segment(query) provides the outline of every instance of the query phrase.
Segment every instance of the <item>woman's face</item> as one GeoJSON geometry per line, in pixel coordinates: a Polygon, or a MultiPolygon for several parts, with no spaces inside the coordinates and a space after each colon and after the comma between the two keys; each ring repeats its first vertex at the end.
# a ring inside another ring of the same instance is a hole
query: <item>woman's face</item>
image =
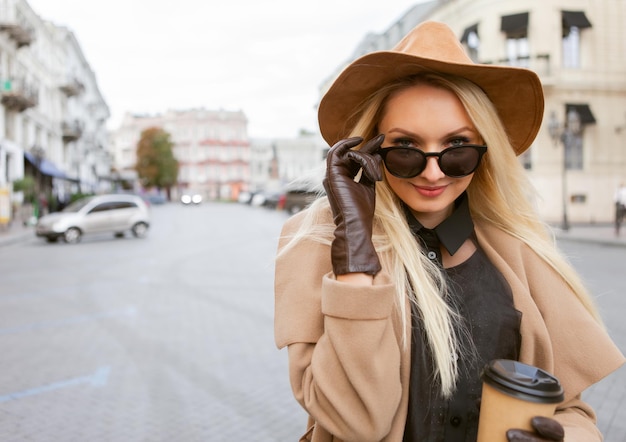
{"type": "MultiPolygon", "coordinates": [[[[481,144],[481,139],[456,95],[445,89],[426,84],[419,84],[397,92],[388,101],[378,128],[385,136],[383,147],[399,146],[419,149],[426,153],[440,151],[459,144],[481,144]]],[[[396,195],[411,208],[417,219],[428,229],[436,226],[452,213],[454,200],[466,190],[471,181],[473,174],[459,178],[448,177],[440,169],[436,157],[428,157],[425,169],[418,175],[412,178],[399,178],[393,175],[385,168],[386,180],[396,195]]]]}

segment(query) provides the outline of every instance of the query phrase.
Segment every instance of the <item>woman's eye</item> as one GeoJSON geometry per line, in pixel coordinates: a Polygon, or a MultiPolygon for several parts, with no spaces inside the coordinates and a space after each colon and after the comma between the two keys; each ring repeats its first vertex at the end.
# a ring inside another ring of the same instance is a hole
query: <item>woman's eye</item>
{"type": "Polygon", "coordinates": [[[412,146],[412,142],[410,139],[402,138],[398,138],[400,139],[395,139],[393,142],[394,146],[401,147],[408,147],[412,146]]]}
{"type": "Polygon", "coordinates": [[[468,144],[470,140],[468,138],[462,137],[464,138],[455,138],[451,140],[450,141],[450,145],[453,146],[458,146],[466,144],[468,144]]]}

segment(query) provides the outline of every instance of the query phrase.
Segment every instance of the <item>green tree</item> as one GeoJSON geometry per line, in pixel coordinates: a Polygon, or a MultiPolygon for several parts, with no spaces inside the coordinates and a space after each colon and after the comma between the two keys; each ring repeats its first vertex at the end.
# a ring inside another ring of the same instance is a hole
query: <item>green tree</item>
{"type": "Polygon", "coordinates": [[[151,188],[155,187],[160,190],[165,189],[169,199],[172,185],[173,187],[177,182],[179,165],[173,154],[172,148],[173,144],[170,139],[170,134],[162,129],[157,127],[152,127],[142,131],[137,147],[137,162],[135,167],[142,185],[146,188],[151,188]]]}

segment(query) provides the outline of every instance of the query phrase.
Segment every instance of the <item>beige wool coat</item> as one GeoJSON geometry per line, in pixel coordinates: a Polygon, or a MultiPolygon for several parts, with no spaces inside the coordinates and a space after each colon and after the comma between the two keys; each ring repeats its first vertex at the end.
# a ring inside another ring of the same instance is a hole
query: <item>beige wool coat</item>
{"type": "MultiPolygon", "coordinates": [[[[311,241],[304,241],[277,259],[275,279],[275,340],[279,348],[288,347],[290,381],[295,397],[309,415],[308,429],[302,439],[318,442],[337,441],[373,441],[402,442],[407,412],[411,348],[402,344],[402,323],[394,305],[396,297],[389,275],[384,268],[375,278],[372,287],[357,287],[336,281],[332,273],[329,246],[311,241]]],[[[475,229],[479,245],[512,287],[515,308],[522,313],[520,361],[550,371],[560,380],[565,392],[565,401],[558,406],[555,418],[565,427],[565,442],[590,442],[603,440],[595,424],[595,413],[580,397],[583,391],[621,366],[625,359],[602,327],[597,324],[560,277],[520,241],[493,227],[477,223],[475,229]]],[[[278,249],[283,247],[300,224],[303,212],[285,222],[278,249]]],[[[333,223],[329,212],[327,221],[333,223]]]]}

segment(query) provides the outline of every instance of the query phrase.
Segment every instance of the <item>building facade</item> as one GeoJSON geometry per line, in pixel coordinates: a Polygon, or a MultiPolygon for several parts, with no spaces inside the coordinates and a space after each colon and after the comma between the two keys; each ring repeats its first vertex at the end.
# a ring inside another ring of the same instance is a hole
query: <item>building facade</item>
{"type": "Polygon", "coordinates": [[[173,153],[179,163],[178,186],[178,194],[188,189],[200,192],[205,198],[215,200],[234,200],[242,190],[246,190],[250,181],[250,144],[247,134],[247,119],[242,111],[211,110],[203,109],[191,109],[178,111],[171,110],[159,115],[138,115],[126,114],[119,128],[112,133],[112,139],[116,168],[123,180],[135,180],[136,147],[143,130],[152,127],[158,127],[169,133],[174,144],[173,153]]]}
{"type": "Polygon", "coordinates": [[[0,200],[0,223],[9,222],[15,213],[6,214],[6,208],[22,205],[24,194],[13,190],[13,184],[27,176],[34,177],[37,196],[43,198],[52,208],[57,202],[67,200],[72,193],[97,191],[109,175],[111,158],[108,152],[106,121],[109,117],[109,109],[98,88],[94,75],[70,29],[57,26],[39,17],[25,0],[0,0],[0,200]]]}
{"type": "MultiPolygon", "coordinates": [[[[531,148],[520,158],[539,194],[539,211],[545,220],[552,223],[597,223],[610,222],[614,215],[614,192],[620,182],[626,182],[626,150],[621,143],[626,130],[626,28],[622,25],[626,19],[626,2],[619,0],[528,0],[524,2],[513,0],[435,0],[415,5],[383,33],[367,35],[346,64],[369,52],[390,49],[411,29],[420,22],[429,19],[444,22],[454,30],[474,62],[525,67],[535,71],[543,84],[545,99],[545,110],[542,128],[531,148]]],[[[337,71],[321,88],[323,93],[344,66],[340,66],[337,71]]]]}
{"type": "Polygon", "coordinates": [[[298,138],[257,139],[251,141],[251,171],[249,191],[256,192],[265,190],[272,191],[280,191],[291,187],[314,188],[320,185],[325,171],[325,158],[329,148],[325,142],[319,134],[302,133],[298,138]]]}

